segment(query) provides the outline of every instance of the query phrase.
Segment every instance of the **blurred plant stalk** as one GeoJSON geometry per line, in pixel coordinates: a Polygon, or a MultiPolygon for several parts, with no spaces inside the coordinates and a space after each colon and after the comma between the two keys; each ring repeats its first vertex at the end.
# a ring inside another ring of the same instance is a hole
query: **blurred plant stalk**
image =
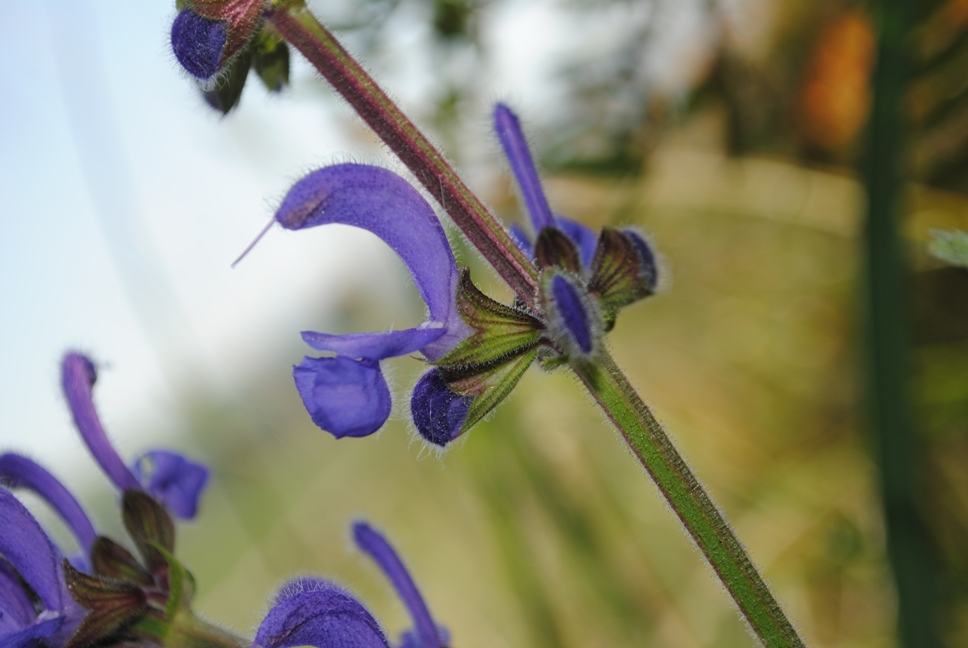
{"type": "MultiPolygon", "coordinates": [[[[402,161],[512,289],[526,304],[534,305],[537,282],[536,268],[437,150],[306,7],[302,0],[279,0],[267,12],[268,23],[305,56],[402,161]]],[[[726,521],[686,465],[670,439],[608,353],[603,351],[598,360],[571,363],[573,369],[617,428],[659,488],[711,566],[762,643],[770,648],[804,646],[797,634],[726,521]]]]}
{"type": "Polygon", "coordinates": [[[866,272],[865,288],[868,398],[873,453],[878,464],[889,561],[897,588],[898,632],[901,644],[907,648],[933,648],[941,645],[938,633],[934,570],[918,499],[918,469],[920,453],[911,414],[908,378],[911,367],[908,340],[907,287],[909,276],[902,248],[899,220],[903,212],[904,117],[903,112],[909,70],[910,24],[913,3],[906,0],[883,0],[874,6],[877,35],[877,61],[872,81],[873,101],[868,127],[864,175],[867,209],[864,237],[866,272]]]}

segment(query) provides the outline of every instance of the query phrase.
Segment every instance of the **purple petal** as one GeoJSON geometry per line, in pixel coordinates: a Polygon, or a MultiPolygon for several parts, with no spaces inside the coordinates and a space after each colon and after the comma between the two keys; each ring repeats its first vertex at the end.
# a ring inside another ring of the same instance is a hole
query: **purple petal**
{"type": "Polygon", "coordinates": [[[92,524],[82,507],[69,491],[52,475],[40,465],[28,458],[12,453],[8,453],[0,456],[0,480],[9,488],[25,488],[31,490],[47,502],[58,514],[72,531],[84,553],[88,553],[97,536],[92,524]]]}
{"type": "Polygon", "coordinates": [[[19,630],[32,623],[36,614],[33,605],[23,587],[18,575],[13,570],[4,560],[0,560],[0,639],[19,630]]]}
{"type": "Polygon", "coordinates": [[[184,9],[176,16],[171,29],[171,45],[176,58],[185,70],[195,77],[204,80],[210,79],[219,71],[222,54],[227,38],[227,23],[202,17],[189,9],[184,9]]]}
{"type": "Polygon", "coordinates": [[[372,615],[352,596],[340,588],[324,580],[304,578],[289,583],[278,594],[274,605],[261,624],[256,635],[254,645],[266,648],[289,648],[297,646],[313,646],[319,648],[390,648],[385,635],[372,615]]]}
{"type": "Polygon", "coordinates": [[[33,624],[9,634],[0,634],[0,648],[40,648],[48,645],[55,646],[64,644],[70,635],[62,630],[66,620],[63,615],[57,614],[42,619],[38,617],[33,624]],[[41,640],[53,637],[56,633],[64,641],[46,641],[37,643],[41,640]]]}
{"type": "Polygon", "coordinates": [[[556,227],[564,233],[575,242],[579,250],[580,258],[584,267],[588,269],[591,265],[598,242],[598,234],[590,228],[578,222],[559,215],[555,215],[555,219],[556,227]]]}
{"type": "Polygon", "coordinates": [[[368,359],[357,360],[341,356],[322,358],[306,357],[300,365],[294,367],[293,374],[297,389],[315,424],[337,438],[366,436],[378,430],[388,418],[391,408],[390,392],[377,361],[368,359]]]}
{"type": "Polygon", "coordinates": [[[197,513],[199,498],[208,481],[209,471],[205,466],[187,459],[180,454],[161,450],[156,450],[145,453],[137,459],[133,467],[133,472],[146,491],[181,519],[193,519],[197,513]]]}
{"type": "Polygon", "coordinates": [[[46,534],[30,513],[8,490],[0,488],[0,554],[35,592],[46,611],[59,612],[64,610],[66,593],[61,565],[61,556],[46,534]]]}
{"type": "Polygon", "coordinates": [[[459,395],[448,387],[439,369],[434,368],[422,376],[414,388],[411,400],[411,416],[420,435],[429,442],[442,447],[460,435],[470,406],[474,402],[472,398],[459,395]]]}
{"type": "Polygon", "coordinates": [[[353,527],[353,536],[357,546],[374,560],[391,582],[406,606],[414,622],[415,634],[420,641],[418,645],[422,648],[441,648],[440,636],[428,608],[419,591],[399,557],[384,536],[364,522],[356,522],[353,527]]]}
{"type": "Polygon", "coordinates": [[[551,211],[544,193],[531,155],[517,116],[505,104],[499,103],[494,108],[494,128],[503,147],[529,213],[534,231],[539,232],[545,227],[553,227],[554,223],[551,211]]]}
{"type": "Polygon", "coordinates": [[[584,355],[591,352],[593,345],[593,336],[592,327],[587,310],[577,290],[568,279],[560,275],[555,275],[552,279],[552,293],[555,304],[555,309],[571,338],[584,355]]]}
{"type": "Polygon", "coordinates": [[[301,334],[304,341],[314,349],[332,352],[351,358],[365,358],[376,360],[404,355],[416,352],[443,336],[447,332],[442,324],[433,323],[427,326],[410,329],[377,333],[364,333],[337,335],[307,331],[301,334]]]}
{"type": "Polygon", "coordinates": [[[137,479],[124,463],[108,439],[94,407],[92,389],[96,379],[96,370],[91,360],[78,353],[67,353],[62,362],[62,384],[75,424],[92,454],[104,471],[120,491],[132,489],[140,491],[141,487],[137,479]]]}
{"type": "MultiPolygon", "coordinates": [[[[289,191],[275,215],[276,220],[285,228],[294,230],[334,223],[344,224],[364,229],[378,236],[398,254],[410,272],[418,290],[428,307],[431,321],[443,323],[449,332],[467,331],[456,310],[455,297],[459,277],[453,255],[443,229],[434,211],[418,191],[402,178],[384,168],[355,164],[343,164],[323,168],[309,174],[295,184],[289,191]]],[[[426,354],[433,360],[447,351],[439,339],[426,354]]]]}

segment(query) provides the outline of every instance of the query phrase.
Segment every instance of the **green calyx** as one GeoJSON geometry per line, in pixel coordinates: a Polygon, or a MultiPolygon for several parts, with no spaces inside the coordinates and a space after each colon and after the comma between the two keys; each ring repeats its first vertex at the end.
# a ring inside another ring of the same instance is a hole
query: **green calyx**
{"type": "Polygon", "coordinates": [[[456,305],[461,318],[474,332],[435,363],[448,388],[457,394],[472,399],[462,431],[466,431],[483,418],[509,394],[536,358],[544,369],[553,369],[573,360],[592,357],[602,348],[601,337],[613,327],[618,309],[653,293],[655,269],[640,251],[645,242],[636,243],[635,235],[606,227],[600,237],[590,269],[583,267],[580,253],[574,241],[559,229],[545,228],[539,234],[534,247],[536,262],[541,274],[537,293],[532,301],[541,311],[534,312],[519,305],[504,305],[484,294],[474,285],[466,268],[462,270],[456,297],[456,305]]]}
{"type": "Polygon", "coordinates": [[[457,309],[464,321],[474,332],[447,354],[435,363],[449,388],[459,395],[473,398],[463,426],[464,432],[482,419],[508,395],[537,356],[544,332],[543,322],[526,310],[502,304],[482,293],[471,281],[469,271],[465,267],[462,271],[457,293],[457,309]]]}
{"type": "Polygon", "coordinates": [[[538,346],[544,326],[540,319],[522,309],[504,305],[492,299],[480,291],[471,280],[469,270],[464,268],[461,273],[456,299],[458,312],[465,323],[475,331],[435,364],[443,369],[450,369],[462,374],[496,364],[502,364],[538,346]]]}
{"type": "Polygon", "coordinates": [[[290,56],[289,47],[276,31],[263,27],[257,34],[254,46],[253,59],[253,68],[269,92],[279,92],[289,84],[290,66],[290,56]]]}
{"type": "Polygon", "coordinates": [[[90,551],[91,574],[81,572],[64,560],[64,571],[68,590],[77,603],[89,611],[64,648],[78,648],[131,644],[169,648],[235,648],[248,644],[198,619],[190,608],[195,589],[194,576],[174,557],[175,527],[166,510],[150,496],[140,491],[130,490],[124,493],[122,500],[122,516],[125,527],[134,542],[140,558],[109,538],[98,537],[90,551]]]}
{"type": "Polygon", "coordinates": [[[641,236],[632,231],[606,227],[600,233],[590,268],[583,268],[578,248],[574,241],[557,228],[545,228],[539,233],[534,247],[537,266],[542,271],[553,269],[561,270],[570,276],[582,278],[582,289],[597,301],[603,316],[606,332],[613,328],[619,309],[655,293],[656,286],[656,262],[650,248],[641,236]]]}
{"type": "Polygon", "coordinates": [[[203,95],[207,103],[224,115],[231,111],[238,105],[251,67],[269,92],[279,92],[289,84],[290,59],[289,47],[271,27],[262,25],[251,40],[232,56],[218,76],[213,87],[203,90],[203,95]]]}
{"type": "Polygon", "coordinates": [[[614,327],[618,311],[623,307],[654,294],[655,288],[655,259],[645,258],[632,233],[606,227],[600,234],[591,266],[591,276],[587,285],[588,291],[597,298],[602,309],[606,332],[614,327]]]}
{"type": "Polygon", "coordinates": [[[546,339],[550,346],[541,356],[543,369],[552,369],[567,361],[586,361],[596,356],[601,349],[605,329],[600,304],[586,289],[581,276],[553,265],[541,271],[539,287],[539,301],[546,320],[546,339]]]}

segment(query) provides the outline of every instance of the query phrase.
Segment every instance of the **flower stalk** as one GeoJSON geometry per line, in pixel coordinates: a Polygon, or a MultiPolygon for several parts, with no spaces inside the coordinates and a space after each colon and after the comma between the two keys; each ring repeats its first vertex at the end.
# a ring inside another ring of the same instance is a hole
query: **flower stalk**
{"type": "Polygon", "coordinates": [[[306,7],[302,0],[282,0],[266,12],[266,19],[286,40],[300,51],[347,101],[356,112],[400,159],[510,287],[530,304],[537,288],[537,273],[529,258],[517,247],[504,229],[448,163],[441,153],[403,113],[360,65],[306,7]]]}
{"type": "Polygon", "coordinates": [[[761,642],[768,647],[799,647],[804,645],[723,516],[692,473],[666,433],[610,356],[603,350],[597,362],[573,362],[572,368],[608,416],[651,477],[732,597],[761,642]]]}
{"type": "MultiPolygon", "coordinates": [[[[319,21],[308,11],[302,0],[277,0],[265,13],[267,21],[289,43],[297,47],[409,169],[504,280],[528,306],[534,307],[538,290],[538,270],[437,150],[319,21]]],[[[790,648],[804,645],[724,518],[685,463],[664,430],[604,349],[590,357],[573,359],[570,366],[609,417],[669,503],[726,588],[758,639],[769,648],[790,648]]]]}

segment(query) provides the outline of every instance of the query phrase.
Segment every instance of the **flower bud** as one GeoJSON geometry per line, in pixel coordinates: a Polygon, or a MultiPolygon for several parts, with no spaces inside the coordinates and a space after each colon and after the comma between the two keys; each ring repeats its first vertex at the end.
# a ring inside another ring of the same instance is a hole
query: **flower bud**
{"type": "Polygon", "coordinates": [[[458,394],[449,387],[440,369],[434,368],[420,379],[414,389],[411,400],[411,412],[414,423],[421,436],[430,443],[442,447],[459,436],[464,428],[468,413],[475,398],[458,394]]]}
{"type": "Polygon", "coordinates": [[[171,33],[171,45],[177,60],[188,73],[201,80],[209,80],[218,73],[222,64],[223,51],[227,42],[228,26],[225,21],[206,18],[186,8],[179,13],[172,24],[171,33]]]}
{"type": "Polygon", "coordinates": [[[541,279],[540,296],[542,307],[546,316],[547,337],[554,344],[558,351],[572,359],[587,357],[595,353],[600,346],[604,326],[600,309],[597,302],[588,292],[578,278],[554,269],[544,271],[541,279]]]}

